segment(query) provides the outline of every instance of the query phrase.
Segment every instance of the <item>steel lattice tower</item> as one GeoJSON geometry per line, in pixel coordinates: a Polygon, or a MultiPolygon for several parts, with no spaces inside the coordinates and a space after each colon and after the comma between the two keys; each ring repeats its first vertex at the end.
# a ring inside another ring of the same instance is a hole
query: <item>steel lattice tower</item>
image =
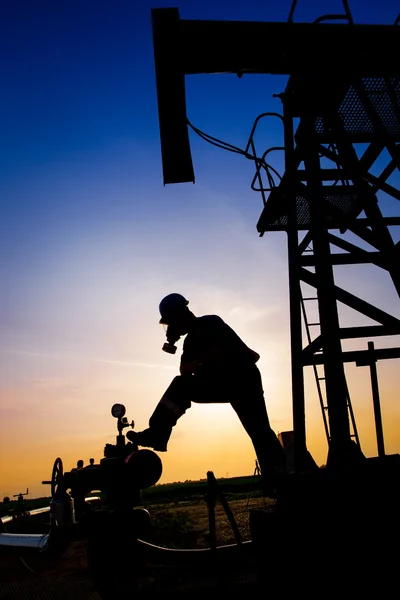
{"type": "Polygon", "coordinates": [[[377,196],[380,191],[400,201],[400,191],[387,181],[393,172],[400,169],[400,65],[398,61],[400,30],[396,22],[392,25],[355,25],[345,3],[345,23],[328,22],[334,15],[327,15],[312,23],[293,23],[291,14],[288,23],[180,20],[177,8],[152,10],[155,60],[164,184],[195,180],[190,150],[185,95],[185,75],[200,73],[234,73],[240,76],[247,73],[284,74],[290,76],[285,90],[281,95],[284,140],[285,172],[276,186],[265,187],[261,173],[268,173],[267,152],[256,158],[253,137],[255,124],[246,149],[256,160],[256,180],[263,195],[264,208],[256,227],[260,235],[273,231],[287,232],[289,279],[293,420],[296,470],[304,471],[315,466],[306,446],[304,368],[322,369],[324,376],[317,376],[329,447],[326,467],[338,469],[362,463],[365,459],[360,447],[345,374],[345,363],[370,366],[379,459],[385,456],[375,361],[400,357],[400,347],[375,348],[373,338],[400,335],[400,319],[336,285],[334,267],[341,264],[372,264],[388,272],[396,292],[400,296],[400,244],[393,238],[392,227],[400,225],[400,215],[383,215],[377,196]],[[305,303],[301,288],[304,283],[314,289],[320,335],[304,340],[305,303]],[[339,302],[373,321],[373,325],[342,327],[339,316],[339,302]],[[364,350],[343,351],[342,340],[364,340],[364,350]],[[373,164],[389,156],[379,175],[373,174],[373,164]],[[351,242],[345,236],[349,231],[353,235],[351,242]]]}

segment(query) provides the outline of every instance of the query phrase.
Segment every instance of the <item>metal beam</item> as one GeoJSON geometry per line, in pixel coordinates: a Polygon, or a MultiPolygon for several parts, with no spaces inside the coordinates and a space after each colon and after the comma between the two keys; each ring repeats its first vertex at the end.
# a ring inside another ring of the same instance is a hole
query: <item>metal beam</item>
{"type": "Polygon", "coordinates": [[[181,20],[178,8],[152,9],[152,17],[158,24],[152,36],[158,47],[167,51],[167,55],[160,55],[162,71],[169,72],[178,69],[185,74],[216,73],[229,73],[240,74],[247,73],[290,74],[301,73],[305,70],[319,72],[322,62],[325,70],[332,69],[334,73],[345,72],[364,77],[395,75],[399,74],[398,53],[400,38],[400,29],[391,25],[312,23],[200,20],[181,20]],[[168,63],[168,49],[172,44],[179,48],[179,62],[172,64],[168,63]]]}
{"type": "MultiPolygon", "coordinates": [[[[365,366],[371,364],[371,354],[369,350],[362,350],[358,351],[341,352],[341,358],[343,363],[350,362],[355,362],[359,366],[365,366]]],[[[386,348],[384,349],[375,349],[374,354],[375,360],[391,359],[400,358],[400,348],[386,348]]],[[[323,353],[322,353],[308,358],[304,365],[308,366],[320,364],[325,364],[325,358],[323,353]]]]}
{"type": "MultiPolygon", "coordinates": [[[[382,260],[381,253],[377,252],[365,252],[362,254],[354,255],[347,253],[331,253],[329,264],[334,265],[368,264],[374,264],[384,269],[384,261],[382,260]]],[[[306,267],[315,266],[315,256],[302,256],[300,261],[302,266],[306,267]]]]}
{"type": "MultiPolygon", "coordinates": [[[[385,326],[394,328],[397,330],[400,325],[400,320],[386,312],[359,298],[347,291],[335,285],[333,289],[334,296],[337,300],[370,318],[385,326]]],[[[316,275],[301,267],[300,276],[301,280],[318,290],[316,275]]]]}
{"type": "Polygon", "coordinates": [[[151,11],[160,132],[164,183],[195,182],[187,126],[185,87],[185,76],[191,74],[232,73],[241,76],[247,73],[290,75],[313,71],[320,72],[320,64],[324,64],[324,71],[343,78],[346,74],[350,77],[394,76],[399,74],[398,51],[400,44],[400,28],[389,25],[350,25],[346,24],[232,21],[181,20],[178,8],[158,8],[151,11]]]}
{"type": "MultiPolygon", "coordinates": [[[[397,328],[384,326],[380,325],[368,326],[350,327],[340,328],[340,339],[354,339],[359,338],[398,335],[400,335],[400,322],[397,328]]],[[[302,353],[303,359],[303,364],[310,364],[311,356],[322,349],[323,345],[323,340],[321,335],[319,335],[304,348],[302,353]]]]}
{"type": "Polygon", "coordinates": [[[164,185],[187,182],[194,182],[194,172],[191,154],[187,123],[186,110],[185,77],[180,66],[181,46],[177,36],[177,20],[179,16],[176,9],[158,9],[152,11],[153,40],[158,106],[161,149],[164,181],[164,185]]]}

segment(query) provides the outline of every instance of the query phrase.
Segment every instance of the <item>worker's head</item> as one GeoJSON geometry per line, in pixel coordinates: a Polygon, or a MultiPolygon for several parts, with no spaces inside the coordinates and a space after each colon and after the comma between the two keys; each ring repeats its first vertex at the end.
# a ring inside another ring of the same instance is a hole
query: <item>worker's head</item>
{"type": "Polygon", "coordinates": [[[185,316],[189,311],[188,307],[189,301],[185,297],[180,294],[176,293],[171,293],[162,299],[159,305],[159,311],[161,317],[159,323],[166,325],[170,325],[185,316]]]}
{"type": "Polygon", "coordinates": [[[165,326],[166,326],[166,334],[168,343],[164,345],[163,349],[170,353],[175,353],[176,349],[174,345],[182,335],[185,335],[188,331],[191,320],[194,316],[192,312],[188,308],[189,301],[179,293],[171,293],[163,298],[159,305],[159,310],[161,317],[159,322],[165,326]]]}

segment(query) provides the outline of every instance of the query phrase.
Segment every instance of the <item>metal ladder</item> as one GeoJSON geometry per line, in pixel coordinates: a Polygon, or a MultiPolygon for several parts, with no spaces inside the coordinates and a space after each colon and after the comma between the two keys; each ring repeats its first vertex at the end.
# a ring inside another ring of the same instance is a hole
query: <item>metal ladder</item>
{"type": "MultiPolygon", "coordinates": [[[[329,445],[331,441],[328,416],[328,407],[325,396],[323,392],[321,382],[325,381],[325,375],[318,372],[317,364],[312,365],[317,387],[317,391],[323,419],[323,423],[328,444],[329,445]]],[[[300,289],[300,297],[301,309],[306,332],[307,340],[310,345],[312,341],[310,330],[311,327],[320,327],[320,322],[309,322],[306,309],[306,302],[318,301],[318,296],[308,297],[303,297],[303,291],[300,289]]],[[[350,436],[360,448],[360,443],[349,391],[346,382],[346,388],[347,398],[346,400],[350,423],[350,436]]],[[[304,252],[313,252],[312,248],[308,247],[304,252]]],[[[319,365],[323,371],[324,367],[323,364],[319,365]]],[[[321,355],[322,351],[317,352],[321,355]]]]}

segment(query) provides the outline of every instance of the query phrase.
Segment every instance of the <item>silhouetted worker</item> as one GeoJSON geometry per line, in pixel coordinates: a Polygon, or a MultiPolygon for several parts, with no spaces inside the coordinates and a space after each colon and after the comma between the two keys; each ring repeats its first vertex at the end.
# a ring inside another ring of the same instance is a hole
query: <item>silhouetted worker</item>
{"type": "Polygon", "coordinates": [[[218,315],[209,315],[197,317],[188,309],[188,302],[181,294],[173,293],[164,297],[159,306],[161,318],[159,322],[167,326],[166,332],[167,342],[162,349],[173,354],[176,350],[175,344],[181,336],[186,335],[180,362],[180,375],[175,377],[167,388],[149,420],[149,428],[141,432],[128,431],[127,437],[139,446],[150,447],[157,451],[165,452],[173,428],[192,403],[230,403],[252,441],[263,477],[268,481],[273,474],[284,471],[286,462],[285,453],[277,437],[271,428],[266,408],[260,372],[256,364],[260,356],[248,347],[234,331],[218,315]]]}

